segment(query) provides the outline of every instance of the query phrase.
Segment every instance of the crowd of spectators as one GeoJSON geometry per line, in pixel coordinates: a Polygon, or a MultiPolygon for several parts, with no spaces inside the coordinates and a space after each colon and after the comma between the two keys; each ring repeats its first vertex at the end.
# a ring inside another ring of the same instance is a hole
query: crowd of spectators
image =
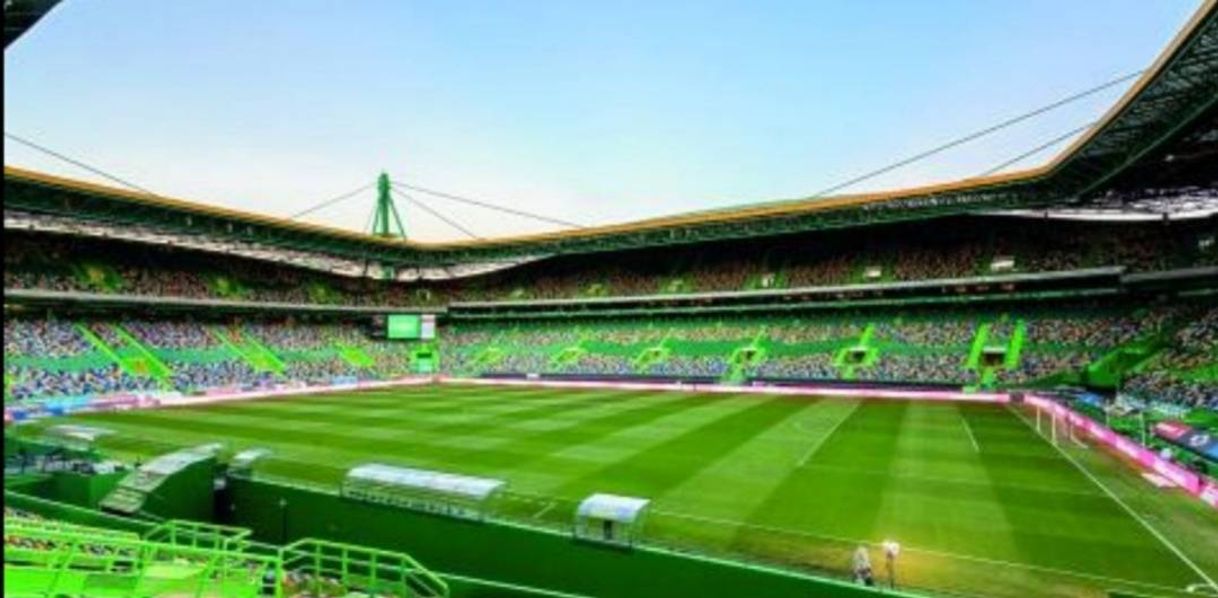
{"type": "Polygon", "coordinates": [[[152,378],[132,375],[124,371],[116,363],[85,368],[57,370],[31,366],[20,366],[6,367],[6,376],[9,381],[7,395],[16,401],[53,397],[79,397],[131,393],[154,390],[159,387],[158,382],[152,378]]]}
{"type": "Polygon", "coordinates": [[[172,371],[172,388],[182,392],[197,392],[209,390],[246,390],[269,387],[278,381],[272,372],[255,370],[249,363],[235,359],[227,359],[222,361],[202,362],[186,362],[174,364],[172,371]]]}
{"type": "Polygon", "coordinates": [[[329,383],[337,380],[398,378],[411,372],[411,352],[406,344],[373,340],[359,325],[284,321],[234,321],[215,323],[185,319],[130,318],[113,321],[90,320],[77,324],[65,320],[31,317],[13,317],[5,320],[5,402],[171,391],[186,393],[256,389],[291,383],[329,383]],[[271,354],[266,359],[253,359],[240,348],[250,338],[271,354]],[[88,340],[91,333],[109,347],[105,351],[88,340]]]}
{"type": "Polygon", "coordinates": [[[1205,311],[1180,329],[1175,336],[1177,347],[1184,351],[1201,353],[1208,351],[1212,354],[1218,344],[1218,306],[1205,311]]]}
{"type": "Polygon", "coordinates": [[[1125,383],[1124,390],[1149,400],[1172,403],[1193,408],[1205,408],[1218,411],[1218,382],[1191,380],[1181,378],[1168,371],[1158,370],[1148,372],[1135,376],[1125,383]]]}
{"type": "Polygon", "coordinates": [[[610,354],[585,354],[577,361],[564,369],[565,373],[585,375],[597,375],[620,376],[635,374],[633,360],[627,356],[610,354]]]}
{"type": "Polygon", "coordinates": [[[204,326],[196,322],[188,321],[177,321],[125,320],[121,324],[139,340],[155,348],[168,349],[204,349],[217,346],[219,342],[216,338],[209,334],[204,326]]]}
{"type": "Polygon", "coordinates": [[[1004,381],[1016,384],[1032,382],[1053,374],[1079,372],[1100,357],[1101,353],[1083,350],[1064,352],[1032,352],[1025,354],[1021,357],[1019,367],[1003,376],[1004,381]]]}
{"type": "Polygon", "coordinates": [[[551,355],[544,353],[512,351],[491,368],[496,371],[527,374],[534,373],[547,373],[551,371],[550,365],[552,360],[551,355]]]}
{"type": "Polygon", "coordinates": [[[48,290],[67,292],[95,292],[193,299],[218,299],[310,304],[385,305],[413,305],[420,298],[416,288],[367,278],[354,278],[327,274],[286,265],[244,258],[211,254],[113,241],[40,235],[15,234],[5,242],[5,288],[48,290]]]}
{"type": "Polygon", "coordinates": [[[1077,345],[1098,348],[1109,348],[1128,343],[1158,331],[1177,314],[1177,309],[1158,307],[1134,313],[1114,313],[1104,314],[1102,308],[1088,313],[1077,310],[1069,314],[1031,314],[1027,319],[1027,342],[1038,343],[1077,345]]]}
{"type": "Polygon", "coordinates": [[[811,320],[797,319],[778,325],[767,327],[766,336],[773,343],[788,345],[794,345],[851,339],[856,339],[860,337],[863,331],[863,325],[857,320],[811,320]]]}
{"type": "MultiPolygon", "coordinates": [[[[1129,388],[1192,405],[1212,405],[1215,386],[1187,373],[1214,365],[1218,334],[1218,309],[1152,306],[1124,310],[1075,307],[1071,309],[1007,315],[977,311],[927,311],[865,313],[831,317],[629,320],[453,326],[441,335],[442,370],[472,376],[483,372],[548,373],[722,377],[730,371],[732,352],[756,340],[773,351],[745,374],[763,377],[825,379],[843,375],[833,364],[834,352],[859,341],[867,323],[876,324],[871,341],[880,353],[877,362],[850,368],[861,381],[976,383],[980,373],[966,366],[967,349],[980,323],[991,323],[991,345],[1004,343],[1014,332],[1016,322],[1026,320],[1028,336],[1018,368],[1010,372],[997,365],[1000,383],[1022,384],[1060,373],[1079,372],[1117,346],[1171,330],[1170,344],[1145,371],[1128,379],[1129,388]],[[644,350],[662,346],[669,356],[640,371],[636,359],[644,350]],[[581,347],[578,357],[558,359],[563,349],[581,347]]],[[[11,317],[5,321],[6,398],[16,400],[170,390],[185,392],[258,387],[295,382],[322,383],[342,378],[382,378],[410,372],[410,352],[404,344],[375,341],[360,326],[296,320],[237,319],[219,323],[180,318],[155,319],[135,317],[114,321],[86,320],[79,324],[45,317],[11,317]],[[127,359],[162,360],[169,370],[167,375],[130,369],[127,359]],[[123,368],[88,339],[94,334],[122,357],[123,368]],[[245,350],[271,352],[270,361],[255,360],[245,350]]]]}
{"type": "Polygon", "coordinates": [[[957,353],[947,354],[935,353],[903,354],[883,354],[873,365],[856,367],[855,374],[858,379],[883,382],[903,382],[965,384],[976,381],[976,375],[965,368],[963,355],[957,353]]]}
{"type": "MultiPolygon", "coordinates": [[[[982,323],[989,324],[988,346],[1008,346],[1020,321],[1027,321],[1027,338],[1017,367],[1008,371],[1002,363],[991,364],[1001,384],[1025,384],[1059,373],[1079,373],[1113,347],[1147,337],[1177,320],[1182,311],[1176,307],[1154,306],[1134,310],[1075,305],[1069,310],[1005,314],[976,310],[914,310],[907,313],[863,313],[832,317],[617,321],[610,324],[518,325],[510,329],[476,328],[450,336],[447,342],[466,350],[456,359],[463,375],[480,373],[472,358],[478,351],[493,345],[507,353],[490,368],[497,372],[532,373],[570,373],[590,375],[642,375],[722,377],[729,372],[732,352],[757,339],[775,350],[744,374],[760,377],[823,379],[840,378],[844,372],[832,364],[835,352],[861,340],[865,323],[875,323],[870,342],[880,350],[877,362],[850,368],[858,379],[870,381],[944,383],[965,385],[980,383],[983,371],[967,366],[968,351],[982,323]],[[635,361],[644,349],[661,346],[672,352],[672,356],[640,370],[635,361]],[[557,350],[584,342],[590,352],[571,362],[554,361],[557,350]]],[[[1213,312],[1179,332],[1195,346],[1212,347],[1213,312]]]]}
{"type": "Polygon", "coordinates": [[[266,345],[288,350],[313,350],[327,346],[331,343],[332,337],[328,334],[333,331],[327,326],[308,324],[303,324],[292,321],[282,321],[278,322],[267,322],[249,323],[242,326],[237,330],[239,340],[240,332],[247,333],[266,345]]]}
{"type": "Polygon", "coordinates": [[[925,347],[934,346],[956,346],[968,344],[974,337],[977,327],[977,322],[970,318],[941,318],[931,320],[927,319],[913,320],[889,320],[878,323],[875,329],[875,339],[880,342],[890,342],[899,344],[925,347]]]}
{"type": "Polygon", "coordinates": [[[1041,222],[993,219],[992,225],[936,229],[927,226],[843,232],[823,231],[802,236],[618,253],[611,259],[591,259],[585,255],[552,258],[470,278],[418,283],[395,283],[334,275],[277,263],[177,249],[116,241],[21,233],[5,243],[5,288],[111,292],[168,297],[238,299],[257,301],[399,306],[467,301],[534,300],[763,289],[778,285],[796,287],[953,278],[1014,272],[1058,271],[1100,266],[1123,266],[1138,272],[1218,263],[1213,230],[1201,225],[1142,223],[1138,224],[1060,223],[1050,235],[1041,222]],[[99,281],[86,273],[94,264],[103,275],[99,281]]]}
{"type": "Polygon", "coordinates": [[[337,379],[356,379],[374,377],[374,373],[364,368],[358,368],[346,361],[336,356],[327,356],[320,359],[304,360],[294,360],[286,362],[283,376],[290,379],[312,383],[328,383],[337,379]]]}
{"type": "Polygon", "coordinates": [[[727,374],[729,367],[728,360],[722,356],[700,356],[672,355],[667,358],[650,366],[646,373],[650,375],[672,377],[719,378],[727,374]]]}
{"type": "Polygon", "coordinates": [[[841,378],[841,373],[833,364],[835,355],[828,353],[813,353],[802,355],[771,357],[763,361],[749,373],[754,376],[761,378],[792,379],[810,379],[833,380],[841,378]]]}
{"type": "Polygon", "coordinates": [[[1187,322],[1176,331],[1171,344],[1149,367],[1135,374],[1125,381],[1124,390],[1149,400],[1168,402],[1199,408],[1218,409],[1218,380],[1213,379],[1213,372],[1207,375],[1197,371],[1207,368],[1218,368],[1218,307],[1186,314],[1187,322]]]}
{"type": "Polygon", "coordinates": [[[11,355],[50,358],[59,358],[82,354],[92,350],[92,346],[81,336],[71,322],[54,319],[26,319],[6,318],[4,324],[4,353],[6,357],[11,355]]]}

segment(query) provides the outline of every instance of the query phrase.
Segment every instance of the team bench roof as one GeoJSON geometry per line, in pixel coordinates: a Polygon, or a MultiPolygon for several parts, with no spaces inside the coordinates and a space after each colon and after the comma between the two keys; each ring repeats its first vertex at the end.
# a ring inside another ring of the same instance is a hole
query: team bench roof
{"type": "Polygon", "coordinates": [[[424,243],[391,239],[126,190],[5,166],[5,208],[45,214],[70,215],[114,224],[151,226],[179,233],[264,243],[269,245],[403,265],[435,265],[490,261],[515,257],[594,252],[780,234],[991,210],[1083,204],[1119,176],[1152,160],[1159,160],[1176,144],[1214,128],[1218,92],[1218,0],[1207,0],[1146,72],[1088,132],[1044,166],[1018,172],[893,191],[787,200],[549,233],[471,241],[424,243]]]}

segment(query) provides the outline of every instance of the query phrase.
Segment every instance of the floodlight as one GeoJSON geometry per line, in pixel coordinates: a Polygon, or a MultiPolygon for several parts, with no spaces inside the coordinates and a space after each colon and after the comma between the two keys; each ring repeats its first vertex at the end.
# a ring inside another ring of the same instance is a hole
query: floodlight
{"type": "Polygon", "coordinates": [[[900,550],[900,544],[892,540],[886,540],[882,543],[882,547],[886,556],[886,562],[890,588],[895,589],[895,564],[896,558],[899,554],[900,550]]]}
{"type": "Polygon", "coordinates": [[[885,554],[890,559],[898,557],[901,548],[898,542],[890,540],[885,540],[882,544],[885,554]]]}

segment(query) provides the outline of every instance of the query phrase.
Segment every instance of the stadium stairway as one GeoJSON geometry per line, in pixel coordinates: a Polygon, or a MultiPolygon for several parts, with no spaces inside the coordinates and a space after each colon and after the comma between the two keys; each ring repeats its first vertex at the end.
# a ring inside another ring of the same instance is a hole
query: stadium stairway
{"type": "Polygon", "coordinates": [[[1014,371],[1018,369],[1027,337],[1027,322],[1021,319],[1013,320],[1006,313],[993,322],[982,322],[977,326],[966,361],[966,369],[977,373],[977,386],[968,386],[967,390],[992,389],[998,385],[1002,371],[1014,371]],[[986,349],[999,346],[1003,347],[1003,362],[999,365],[985,364],[983,357],[986,349]]]}
{"type": "Polygon", "coordinates": [[[363,349],[357,346],[345,343],[336,336],[332,331],[326,334],[332,344],[338,356],[350,365],[358,369],[369,369],[374,368],[376,364],[376,360],[363,349]]]}
{"type": "Polygon", "coordinates": [[[285,363],[271,350],[248,334],[238,329],[229,329],[219,325],[206,327],[208,332],[235,355],[247,363],[256,371],[280,374],[285,370],[285,363]]]}
{"type": "Polygon", "coordinates": [[[119,325],[97,322],[90,325],[77,321],[74,326],[84,339],[119,367],[123,372],[136,377],[150,377],[155,379],[165,388],[172,387],[172,370],[163,362],[119,325]],[[102,337],[112,335],[110,342],[102,337]]]}
{"type": "Polygon", "coordinates": [[[880,357],[878,348],[874,346],[872,340],[875,334],[876,324],[868,322],[864,328],[857,341],[852,344],[843,347],[836,353],[833,364],[841,374],[842,380],[853,380],[857,378],[856,370],[873,366],[880,357]],[[850,362],[849,356],[853,350],[861,349],[866,352],[861,363],[855,364],[850,362]]]}
{"type": "Polygon", "coordinates": [[[1140,371],[1171,345],[1167,337],[1160,335],[1156,335],[1150,338],[1142,339],[1114,348],[1086,367],[1085,372],[1089,384],[1099,387],[1115,388],[1123,378],[1129,374],[1140,371]]]}
{"type": "Polygon", "coordinates": [[[1008,344],[1004,362],[1004,368],[1008,371],[1013,371],[1018,369],[1021,361],[1023,349],[1027,336],[1027,321],[1020,319],[1015,324],[1010,341],[1008,344]]]}
{"type": "Polygon", "coordinates": [[[977,326],[970,348],[970,351],[966,363],[966,367],[980,373],[982,366],[981,361],[983,352],[989,337],[990,323],[982,323],[977,326]]]}
{"type": "Polygon", "coordinates": [[[673,332],[670,328],[661,340],[656,344],[645,348],[636,355],[632,363],[632,367],[636,373],[645,374],[652,368],[668,360],[672,353],[671,347],[669,346],[673,332]]]}
{"type": "MultiPolygon", "coordinates": [[[[110,326],[116,335],[123,340],[125,347],[129,347],[129,352],[133,354],[131,358],[146,361],[153,376],[168,385],[172,374],[172,369],[153,352],[150,347],[143,343],[120,324],[113,322],[110,326]]],[[[125,352],[121,349],[117,352],[121,355],[125,352]]]]}
{"type": "Polygon", "coordinates": [[[581,332],[579,341],[572,345],[560,349],[554,353],[549,363],[550,368],[556,371],[562,371],[575,364],[585,356],[588,352],[584,345],[587,339],[587,335],[581,332]]]}
{"type": "Polygon", "coordinates": [[[747,378],[750,371],[756,370],[765,360],[768,352],[765,344],[767,327],[763,324],[748,345],[736,348],[732,353],[729,359],[729,368],[727,373],[722,377],[721,382],[728,384],[742,384],[747,378]]]}

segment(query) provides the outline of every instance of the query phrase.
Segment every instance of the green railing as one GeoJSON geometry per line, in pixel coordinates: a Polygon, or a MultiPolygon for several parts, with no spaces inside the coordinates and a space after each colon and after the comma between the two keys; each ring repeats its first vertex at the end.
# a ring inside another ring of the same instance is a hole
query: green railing
{"type": "Polygon", "coordinates": [[[6,538],[4,591],[6,596],[43,596],[138,597],[161,596],[235,597],[317,595],[343,596],[352,592],[401,598],[445,598],[451,594],[447,582],[407,554],[309,538],[278,548],[250,541],[249,529],[176,520],[167,521],[141,533],[83,525],[29,516],[6,516],[4,525],[6,538]]]}
{"type": "MultiPolygon", "coordinates": [[[[45,520],[5,516],[6,536],[4,590],[6,596],[68,596],[115,597],[176,596],[254,598],[262,591],[265,580],[282,579],[281,560],[272,556],[145,537],[135,534],[45,520]]],[[[187,526],[180,532],[171,532],[175,539],[188,540],[191,531],[205,530],[206,525],[172,522],[162,529],[171,530],[178,526],[187,526]]],[[[273,596],[283,596],[282,588],[272,582],[273,596]]]]}
{"type": "Polygon", "coordinates": [[[313,539],[306,539],[286,545],[279,552],[279,559],[284,570],[305,575],[304,587],[294,589],[320,595],[334,595],[331,590],[344,587],[355,588],[366,594],[407,597],[436,598],[449,596],[448,584],[407,554],[313,539]]]}

